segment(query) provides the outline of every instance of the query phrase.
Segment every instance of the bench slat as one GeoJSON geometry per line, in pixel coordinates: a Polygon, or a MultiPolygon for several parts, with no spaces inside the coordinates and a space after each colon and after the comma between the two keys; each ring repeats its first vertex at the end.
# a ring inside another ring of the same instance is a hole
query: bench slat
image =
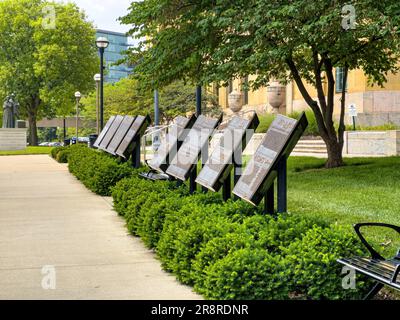
{"type": "MultiPolygon", "coordinates": [[[[395,265],[393,265],[393,272],[389,275],[388,269],[384,268],[384,269],[379,269],[378,265],[382,265],[383,261],[379,260],[375,260],[363,258],[352,258],[348,259],[339,259],[338,262],[356,270],[357,271],[374,279],[380,282],[396,289],[400,290],[400,281],[399,276],[396,282],[391,282],[395,269],[395,265]],[[371,263],[369,264],[366,263],[365,260],[369,261],[371,263]],[[380,274],[380,270],[384,271],[380,274]]],[[[391,263],[387,263],[390,261],[384,261],[387,266],[391,266],[391,263]]],[[[391,259],[390,262],[394,262],[391,259]]]]}
{"type": "Polygon", "coordinates": [[[385,269],[380,263],[382,262],[378,260],[375,261],[371,259],[362,258],[360,257],[356,257],[358,258],[354,258],[346,259],[348,263],[352,265],[357,266],[365,270],[372,272],[389,280],[393,274],[394,270],[394,268],[390,270],[385,269]]]}

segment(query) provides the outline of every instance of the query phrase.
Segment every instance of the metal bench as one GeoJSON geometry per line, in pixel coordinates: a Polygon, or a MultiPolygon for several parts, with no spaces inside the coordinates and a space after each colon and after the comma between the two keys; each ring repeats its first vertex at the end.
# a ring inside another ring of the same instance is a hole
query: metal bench
{"type": "Polygon", "coordinates": [[[386,259],[377,252],[366,240],[360,230],[363,227],[369,226],[378,227],[384,227],[392,229],[396,231],[400,234],[400,227],[388,224],[380,223],[361,223],[355,225],[354,229],[361,241],[371,254],[371,258],[357,257],[337,259],[337,261],[342,264],[354,269],[360,273],[365,275],[375,280],[376,284],[372,288],[368,294],[364,297],[365,301],[371,299],[378,294],[379,291],[386,285],[397,290],[400,290],[400,248],[396,256],[390,259],[386,259]]]}

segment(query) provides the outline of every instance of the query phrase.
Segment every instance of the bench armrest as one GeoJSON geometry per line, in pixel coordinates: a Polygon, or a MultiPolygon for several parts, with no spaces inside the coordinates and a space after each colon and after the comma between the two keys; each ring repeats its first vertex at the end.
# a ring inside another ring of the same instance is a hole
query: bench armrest
{"type": "Polygon", "coordinates": [[[361,223],[354,225],[354,227],[355,231],[361,241],[371,254],[373,259],[377,259],[384,260],[384,257],[383,257],[367,242],[365,238],[362,234],[360,230],[363,227],[367,226],[384,227],[392,229],[396,231],[400,234],[400,227],[388,224],[382,223],[361,223]]]}

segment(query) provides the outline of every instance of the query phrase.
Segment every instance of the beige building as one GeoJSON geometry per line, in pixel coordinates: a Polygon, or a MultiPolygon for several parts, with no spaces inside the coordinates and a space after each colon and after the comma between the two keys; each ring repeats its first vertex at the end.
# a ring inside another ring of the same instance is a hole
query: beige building
{"type": "MultiPolygon", "coordinates": [[[[386,124],[393,124],[400,125],[400,75],[389,74],[388,81],[383,88],[376,85],[369,84],[367,79],[362,70],[349,71],[347,91],[346,105],[355,104],[357,108],[358,116],[358,124],[365,126],[376,126],[386,124]]],[[[214,85],[212,91],[218,95],[219,103],[227,114],[231,113],[228,107],[228,94],[234,90],[241,91],[242,94],[243,110],[255,110],[259,113],[272,112],[273,108],[269,104],[268,99],[267,88],[264,87],[254,91],[243,92],[242,87],[242,83],[249,80],[251,81],[254,77],[250,76],[246,79],[237,79],[229,82],[229,86],[218,88],[214,85]]],[[[308,108],[297,87],[293,82],[286,86],[284,103],[280,107],[279,112],[283,114],[288,114],[304,110],[308,108]]],[[[336,81],[335,110],[336,118],[340,110],[340,100],[342,91],[340,78],[342,77],[342,69],[336,69],[336,78],[340,81],[336,81]]],[[[306,86],[312,97],[317,97],[316,91],[310,84],[306,86]]],[[[324,85],[326,90],[327,84],[324,85]]],[[[349,120],[348,116],[345,120],[349,120]]]]}

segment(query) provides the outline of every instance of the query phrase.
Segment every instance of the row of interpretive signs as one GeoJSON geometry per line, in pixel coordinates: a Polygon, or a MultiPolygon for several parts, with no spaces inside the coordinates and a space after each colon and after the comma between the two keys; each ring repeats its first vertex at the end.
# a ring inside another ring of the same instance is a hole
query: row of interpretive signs
{"type": "MultiPolygon", "coordinates": [[[[169,129],[152,159],[148,163],[149,167],[161,173],[185,182],[197,168],[200,155],[208,155],[206,160],[203,156],[202,168],[196,178],[197,183],[215,192],[219,191],[226,179],[231,179],[231,173],[233,168],[242,161],[242,153],[259,123],[258,116],[254,113],[250,118],[244,118],[235,116],[227,123],[219,140],[209,155],[208,152],[210,139],[222,121],[222,116],[218,119],[207,117],[203,115],[189,117],[177,117],[169,129]]],[[[278,115],[263,138],[260,145],[242,173],[231,193],[255,205],[260,203],[276,177],[276,167],[280,159],[287,158],[304,132],[308,124],[306,117],[303,113],[298,120],[278,115]]],[[[150,122],[149,117],[116,116],[109,120],[96,142],[95,146],[112,154],[127,158],[135,146],[135,142],[143,134],[150,122]]]]}

